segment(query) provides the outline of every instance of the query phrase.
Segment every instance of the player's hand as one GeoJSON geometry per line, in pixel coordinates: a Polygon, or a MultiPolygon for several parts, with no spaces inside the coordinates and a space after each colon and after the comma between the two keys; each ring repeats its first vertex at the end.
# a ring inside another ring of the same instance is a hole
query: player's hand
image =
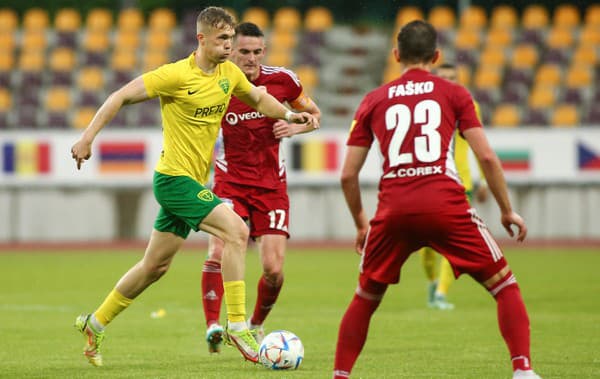
{"type": "Polygon", "coordinates": [[[76,162],[77,168],[79,171],[84,161],[84,160],[88,160],[91,156],[91,143],[83,140],[78,140],[73,146],[71,150],[72,157],[76,162]]]}
{"type": "Polygon", "coordinates": [[[527,227],[522,217],[514,212],[510,212],[501,216],[501,222],[510,237],[514,237],[515,233],[512,229],[512,225],[516,226],[518,230],[517,239],[518,242],[522,242],[525,238],[527,234],[527,227]]]}
{"type": "Polygon", "coordinates": [[[355,250],[358,255],[362,255],[363,254],[363,250],[366,239],[367,232],[368,228],[357,228],[357,232],[355,242],[355,250]]]}
{"type": "Polygon", "coordinates": [[[319,120],[313,115],[307,112],[301,112],[299,113],[292,113],[289,118],[288,121],[292,123],[299,124],[305,124],[306,126],[310,126],[314,128],[314,129],[318,129],[320,125],[319,124],[319,120]]]}

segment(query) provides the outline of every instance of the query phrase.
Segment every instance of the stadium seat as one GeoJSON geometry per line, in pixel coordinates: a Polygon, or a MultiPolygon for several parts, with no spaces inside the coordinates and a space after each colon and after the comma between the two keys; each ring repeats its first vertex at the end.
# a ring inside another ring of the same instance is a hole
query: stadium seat
{"type": "Polygon", "coordinates": [[[453,29],[456,23],[456,16],[454,11],[451,7],[442,5],[438,5],[433,7],[429,13],[428,18],[428,22],[432,24],[438,31],[453,29]]]}
{"type": "Polygon", "coordinates": [[[159,50],[149,50],[144,53],[142,60],[143,66],[141,71],[146,72],[155,69],[164,64],[169,63],[169,56],[167,52],[159,50]]]}
{"type": "Polygon", "coordinates": [[[462,27],[457,30],[455,41],[455,45],[457,49],[476,50],[479,48],[481,42],[481,38],[479,33],[475,32],[471,29],[462,27]]]}
{"type": "Polygon", "coordinates": [[[168,52],[172,44],[172,40],[171,33],[164,30],[158,29],[151,29],[146,32],[145,41],[145,50],[158,50],[168,52]]]}
{"type": "Polygon", "coordinates": [[[506,59],[506,55],[503,50],[491,44],[487,44],[485,50],[481,53],[479,61],[479,65],[482,65],[490,67],[503,68],[506,59]]]}
{"type": "Polygon", "coordinates": [[[507,48],[512,44],[513,36],[512,32],[509,29],[501,27],[493,27],[487,32],[485,45],[489,48],[507,48]]]}
{"type": "Polygon", "coordinates": [[[58,32],[74,33],[77,32],[81,25],[81,17],[79,13],[76,9],[72,8],[63,8],[58,10],[55,17],[54,22],[54,29],[58,32]]]}
{"type": "Polygon", "coordinates": [[[588,6],[585,12],[585,17],[584,22],[587,27],[592,26],[590,27],[600,28],[600,5],[599,3],[595,3],[588,6]]]}
{"type": "Polygon", "coordinates": [[[502,77],[501,69],[494,67],[483,66],[479,66],[475,74],[474,81],[474,87],[482,89],[498,89],[501,83],[502,77]]]}
{"type": "Polygon", "coordinates": [[[113,24],[113,17],[112,13],[109,9],[103,8],[94,8],[89,11],[86,17],[86,27],[87,31],[102,32],[108,32],[112,28],[113,24]]]}
{"type": "Polygon", "coordinates": [[[68,123],[67,119],[67,115],[72,105],[72,100],[71,98],[70,87],[50,87],[47,92],[45,98],[45,110],[47,111],[45,124],[49,127],[58,128],[66,127],[68,123]]]}
{"type": "Polygon", "coordinates": [[[273,28],[277,30],[296,31],[300,28],[302,24],[302,20],[300,12],[294,7],[289,6],[285,6],[280,8],[276,10],[273,16],[273,28]]]}
{"type": "Polygon", "coordinates": [[[491,125],[497,127],[518,127],[521,120],[519,106],[514,104],[499,104],[495,109],[491,121],[491,125]]]}
{"type": "Polygon", "coordinates": [[[464,9],[460,15],[459,22],[460,27],[463,28],[479,30],[485,28],[487,25],[487,15],[485,10],[482,6],[472,5],[464,9]]]}
{"type": "Polygon", "coordinates": [[[74,110],[71,120],[71,126],[76,129],[83,129],[87,127],[93,118],[97,110],[93,107],[81,107],[74,110]]]}
{"type": "Polygon", "coordinates": [[[40,8],[31,8],[24,12],[23,21],[23,30],[46,30],[49,26],[49,18],[48,11],[44,9],[40,8]]]}
{"type": "Polygon", "coordinates": [[[595,45],[581,44],[574,52],[571,60],[572,64],[594,66],[598,62],[597,53],[595,48],[593,46],[595,45]]]}
{"type": "Polygon", "coordinates": [[[8,53],[4,52],[0,52],[0,86],[5,88],[10,87],[11,78],[11,74],[12,74],[15,67],[15,60],[13,52],[8,53]]]}
{"type": "Polygon", "coordinates": [[[592,86],[592,71],[590,65],[580,64],[573,64],[568,70],[566,76],[565,83],[568,88],[584,88],[592,86]]]}
{"type": "Polygon", "coordinates": [[[533,89],[530,94],[528,101],[528,105],[533,109],[548,109],[554,106],[556,98],[555,92],[557,88],[546,85],[535,85],[533,89]]]}
{"type": "Polygon", "coordinates": [[[18,66],[22,75],[20,84],[22,88],[38,88],[42,83],[43,77],[43,73],[46,67],[46,55],[36,49],[32,51],[22,51],[19,60],[18,66]]]}
{"type": "Polygon", "coordinates": [[[534,45],[528,44],[520,44],[514,47],[510,61],[510,65],[514,68],[527,69],[531,69],[536,66],[539,60],[539,56],[538,49],[534,45]]]}
{"type": "Polygon", "coordinates": [[[501,28],[511,30],[518,26],[518,17],[516,9],[510,5],[503,4],[496,6],[492,9],[490,20],[490,28],[501,28]]]}
{"type": "Polygon", "coordinates": [[[424,16],[422,11],[419,7],[413,6],[404,6],[397,11],[395,25],[398,26],[402,26],[412,21],[417,20],[423,20],[424,16]]]}
{"type": "Polygon", "coordinates": [[[523,111],[521,124],[524,126],[549,126],[548,114],[547,110],[538,108],[534,109],[524,108],[523,111]]]}
{"type": "Polygon", "coordinates": [[[548,48],[555,49],[569,49],[574,45],[574,40],[573,31],[569,28],[562,26],[558,26],[556,27],[552,27],[549,32],[546,40],[546,44],[548,48]]]}
{"type": "Polygon", "coordinates": [[[117,50],[135,50],[139,48],[140,42],[140,34],[138,30],[132,29],[119,29],[116,33],[114,43],[114,48],[117,50]]]}
{"type": "MultiPolygon", "coordinates": [[[[286,49],[290,50],[295,48],[297,44],[297,37],[295,33],[289,29],[277,29],[272,30],[270,37],[270,46],[275,46],[280,49],[286,49]]],[[[289,54],[294,54],[291,50],[289,54]]]]}
{"type": "Polygon", "coordinates": [[[457,82],[467,87],[471,85],[471,70],[468,66],[462,65],[458,65],[456,66],[457,76],[457,82]]]}
{"type": "Polygon", "coordinates": [[[144,17],[141,10],[137,8],[124,8],[119,12],[117,20],[118,30],[139,31],[143,27],[145,22],[144,17]]]}
{"type": "Polygon", "coordinates": [[[176,16],[173,10],[166,8],[157,8],[150,12],[148,22],[148,26],[150,30],[167,31],[171,31],[175,27],[177,23],[176,16]]]}
{"type": "Polygon", "coordinates": [[[572,4],[562,3],[564,4],[560,4],[555,8],[553,16],[553,25],[556,27],[560,27],[573,28],[579,26],[580,22],[580,16],[578,8],[572,4]]]}
{"type": "Polygon", "coordinates": [[[23,32],[21,43],[21,48],[23,51],[36,50],[44,52],[48,45],[47,33],[41,30],[37,29],[29,30],[23,32]]]}
{"type": "Polygon", "coordinates": [[[304,28],[309,32],[322,32],[326,31],[332,27],[334,20],[331,11],[327,8],[320,6],[316,6],[308,9],[305,15],[304,22],[304,28]]]}
{"type": "Polygon", "coordinates": [[[12,99],[11,92],[6,88],[0,87],[0,113],[6,113],[10,111],[12,106],[12,99]]]}
{"type": "Polygon", "coordinates": [[[242,22],[251,22],[255,24],[264,31],[270,26],[270,17],[268,11],[264,8],[256,6],[254,7],[250,7],[245,10],[242,15],[242,22]]]}
{"type": "Polygon", "coordinates": [[[579,36],[579,46],[588,46],[594,49],[600,45],[600,20],[598,25],[588,24],[583,27],[580,31],[579,36]]]}
{"type": "Polygon", "coordinates": [[[549,24],[549,14],[547,9],[545,6],[538,4],[533,4],[525,7],[522,14],[521,24],[524,29],[541,29],[546,28],[549,24]]]}
{"type": "Polygon", "coordinates": [[[299,78],[306,92],[309,96],[313,94],[314,89],[318,86],[319,82],[319,75],[317,71],[314,67],[306,65],[302,65],[295,68],[294,70],[299,78]]]}
{"type": "Polygon", "coordinates": [[[111,90],[117,89],[131,80],[132,80],[136,72],[137,64],[138,63],[137,56],[134,51],[127,49],[120,49],[113,52],[110,63],[110,68],[113,73],[113,79],[111,84],[108,88],[111,90]]]}
{"type": "Polygon", "coordinates": [[[10,8],[0,8],[0,33],[4,32],[11,33],[17,29],[19,21],[16,11],[10,8]]]}
{"type": "Polygon", "coordinates": [[[579,115],[578,110],[576,106],[572,104],[559,104],[552,113],[551,124],[556,127],[573,127],[579,125],[579,115]]]}
{"type": "Polygon", "coordinates": [[[50,80],[51,84],[60,85],[72,85],[72,73],[77,64],[76,52],[72,49],[64,47],[59,47],[51,51],[49,65],[50,63],[50,80]]]}
{"type": "Polygon", "coordinates": [[[83,91],[102,91],[104,84],[104,73],[103,69],[98,67],[91,66],[89,67],[84,67],[78,72],[77,77],[77,84],[79,89],[83,91]]]}
{"type": "Polygon", "coordinates": [[[292,55],[288,49],[276,48],[274,45],[273,48],[267,51],[266,62],[267,65],[274,66],[288,67],[292,65],[293,61],[292,60],[292,55]]]}
{"type": "Polygon", "coordinates": [[[535,85],[552,86],[554,87],[560,85],[562,80],[562,71],[560,66],[553,64],[542,64],[537,70],[535,75],[534,80],[535,85]]]}
{"type": "Polygon", "coordinates": [[[110,46],[109,34],[99,29],[94,29],[92,30],[88,30],[85,34],[83,42],[83,47],[82,51],[85,64],[90,65],[95,65],[106,66],[107,52],[110,46]]]}

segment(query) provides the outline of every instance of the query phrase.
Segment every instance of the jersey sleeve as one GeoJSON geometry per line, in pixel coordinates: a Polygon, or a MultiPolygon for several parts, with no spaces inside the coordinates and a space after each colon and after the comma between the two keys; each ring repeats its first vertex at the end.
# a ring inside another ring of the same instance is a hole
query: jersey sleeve
{"type": "Polygon", "coordinates": [[[463,131],[473,127],[483,127],[476,112],[474,102],[470,94],[464,87],[457,85],[455,89],[454,103],[456,118],[458,124],[458,128],[462,133],[463,131]]]}
{"type": "Polygon", "coordinates": [[[253,86],[252,84],[246,77],[241,70],[241,69],[231,62],[228,61],[225,63],[229,64],[230,72],[230,79],[233,84],[233,93],[236,97],[241,96],[247,95],[251,90],[253,86]]]}
{"type": "Polygon", "coordinates": [[[302,96],[306,97],[303,92],[303,88],[300,81],[295,73],[286,69],[281,75],[283,84],[286,89],[286,96],[285,100],[291,104],[297,100],[302,100],[301,97],[302,96]]]}
{"type": "Polygon", "coordinates": [[[373,141],[374,137],[371,127],[371,114],[370,112],[371,108],[369,98],[365,97],[359,106],[357,110],[350,129],[350,133],[347,141],[347,145],[352,146],[370,147],[373,141]]]}
{"type": "Polygon", "coordinates": [[[159,96],[167,96],[172,94],[179,89],[181,80],[180,79],[181,76],[176,63],[170,63],[148,72],[142,75],[144,83],[148,96],[152,98],[159,96]]]}

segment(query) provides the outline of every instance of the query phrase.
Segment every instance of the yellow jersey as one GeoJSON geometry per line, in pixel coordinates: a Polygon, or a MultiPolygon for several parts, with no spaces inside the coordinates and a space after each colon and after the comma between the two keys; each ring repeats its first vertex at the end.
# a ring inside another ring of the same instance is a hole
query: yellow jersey
{"type": "MultiPolygon", "coordinates": [[[[455,163],[458,174],[461,180],[466,192],[471,192],[473,189],[473,182],[468,158],[469,146],[467,142],[460,134],[457,129],[455,138],[454,153],[455,163]]],[[[477,117],[481,121],[480,108],[477,102],[473,101],[477,117]]]]}
{"type": "Polygon", "coordinates": [[[208,181],[214,146],[221,124],[221,120],[225,113],[232,95],[240,96],[246,95],[251,91],[252,85],[243,73],[234,63],[227,61],[217,65],[213,73],[205,73],[195,64],[195,53],[192,53],[189,57],[160,67],[142,75],[148,96],[152,98],[158,96],[160,100],[163,134],[163,148],[155,170],[160,173],[173,176],[188,176],[203,184],[208,181]]]}

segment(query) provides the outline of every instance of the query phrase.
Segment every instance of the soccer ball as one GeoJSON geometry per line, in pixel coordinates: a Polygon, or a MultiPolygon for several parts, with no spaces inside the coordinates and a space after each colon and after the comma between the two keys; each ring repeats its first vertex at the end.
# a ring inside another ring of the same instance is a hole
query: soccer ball
{"type": "Polygon", "coordinates": [[[276,370],[285,369],[297,369],[300,365],[303,359],[304,353],[304,348],[300,339],[293,332],[282,330],[278,330],[270,333],[264,338],[260,346],[259,353],[259,360],[262,365],[268,368],[276,370]]]}

